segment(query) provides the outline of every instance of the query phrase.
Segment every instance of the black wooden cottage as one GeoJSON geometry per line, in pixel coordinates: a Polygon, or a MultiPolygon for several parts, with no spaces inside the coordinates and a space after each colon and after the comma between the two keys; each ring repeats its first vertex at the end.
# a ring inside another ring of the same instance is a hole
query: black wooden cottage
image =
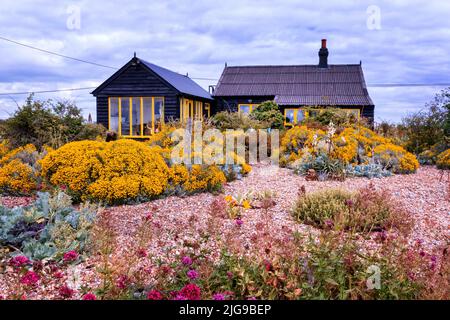
{"type": "Polygon", "coordinates": [[[162,123],[171,119],[179,119],[183,121],[189,118],[202,119],[211,115],[213,99],[211,95],[186,75],[182,75],[145,61],[134,56],[130,61],[91,93],[97,98],[97,122],[103,125],[110,130],[117,132],[120,137],[144,138],[159,130],[162,123]]]}
{"type": "Polygon", "coordinates": [[[341,108],[353,113],[358,117],[363,116],[373,122],[374,112],[374,105],[368,93],[361,64],[350,64],[328,65],[328,51],[325,38],[319,53],[319,65],[253,66],[226,66],[221,76],[213,94],[216,101],[218,111],[224,110],[248,113],[259,104],[264,101],[273,100],[279,105],[286,118],[286,125],[292,125],[301,121],[307,114],[301,109],[307,107],[318,107],[319,110],[331,106],[341,108]]]}

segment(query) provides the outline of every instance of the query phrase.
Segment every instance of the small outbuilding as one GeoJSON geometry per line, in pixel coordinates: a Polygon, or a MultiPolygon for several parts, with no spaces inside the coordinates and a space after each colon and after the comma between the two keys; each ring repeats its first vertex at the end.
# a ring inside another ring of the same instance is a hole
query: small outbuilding
{"type": "Polygon", "coordinates": [[[103,125],[111,131],[116,132],[120,137],[139,138],[146,138],[160,130],[162,123],[171,119],[184,121],[189,118],[202,119],[211,115],[213,99],[209,93],[188,77],[140,59],[135,55],[132,59],[92,92],[97,101],[97,122],[103,125]]]}

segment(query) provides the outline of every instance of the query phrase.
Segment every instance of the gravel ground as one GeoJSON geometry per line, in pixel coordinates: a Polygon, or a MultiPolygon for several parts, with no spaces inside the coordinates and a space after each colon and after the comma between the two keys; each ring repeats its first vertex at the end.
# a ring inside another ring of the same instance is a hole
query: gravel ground
{"type": "MultiPolygon", "coordinates": [[[[291,170],[270,167],[266,165],[257,165],[245,179],[226,184],[223,194],[236,196],[251,192],[260,192],[266,190],[276,191],[275,198],[276,204],[271,210],[270,230],[276,246],[270,250],[283,250],[283,244],[292,239],[293,230],[305,233],[313,228],[295,222],[289,212],[302,185],[309,192],[329,188],[341,188],[349,190],[356,190],[372,184],[378,189],[386,189],[399,204],[409,212],[415,222],[415,226],[410,241],[421,240],[424,246],[432,250],[448,246],[450,237],[450,177],[434,167],[421,167],[416,174],[400,175],[379,179],[351,178],[343,182],[335,181],[318,182],[306,181],[303,177],[293,174],[291,170]]],[[[170,260],[186,252],[186,243],[200,243],[201,234],[207,227],[212,202],[219,196],[205,193],[187,197],[170,197],[138,205],[121,206],[105,209],[115,227],[120,245],[118,255],[126,253],[136,240],[134,235],[137,227],[145,216],[151,215],[153,239],[151,247],[147,249],[149,255],[165,257],[170,260]]],[[[244,254],[262,254],[266,248],[258,242],[257,231],[267,220],[262,209],[245,210],[242,226],[237,226],[234,220],[224,219],[218,231],[222,235],[231,234],[244,250],[244,254]]],[[[82,268],[81,277],[91,283],[96,282],[90,270],[95,261],[89,260],[77,268],[82,268]]],[[[207,249],[213,258],[218,257],[219,251],[214,241],[209,241],[206,249],[199,246],[198,250],[207,249]]],[[[15,204],[22,205],[30,200],[10,198],[2,198],[0,202],[10,206],[15,204]]],[[[0,274],[0,296],[2,293],[1,284],[2,280],[0,274]]]]}

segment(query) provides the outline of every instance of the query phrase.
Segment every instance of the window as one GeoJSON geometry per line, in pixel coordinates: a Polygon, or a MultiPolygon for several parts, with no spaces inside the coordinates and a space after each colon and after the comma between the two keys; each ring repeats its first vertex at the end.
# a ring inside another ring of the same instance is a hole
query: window
{"type": "MultiPolygon", "coordinates": [[[[183,123],[184,122],[191,118],[195,120],[203,120],[204,113],[203,102],[199,101],[196,101],[184,98],[180,98],[180,119],[183,123]]],[[[208,117],[210,114],[209,103],[205,103],[205,109],[208,110],[208,117]]]]}
{"type": "Polygon", "coordinates": [[[209,118],[211,114],[211,108],[209,103],[205,103],[205,106],[206,116],[209,118]]]}
{"type": "Polygon", "coordinates": [[[238,112],[245,114],[250,114],[253,110],[255,108],[259,105],[257,104],[239,104],[238,107],[238,112]]]}
{"type": "Polygon", "coordinates": [[[119,98],[109,98],[109,130],[117,132],[119,132],[119,98]]]}
{"type": "Polygon", "coordinates": [[[109,109],[109,130],[117,132],[119,136],[130,137],[147,137],[155,132],[155,128],[159,128],[164,119],[164,97],[109,97],[108,101],[109,109]]]}
{"type": "Polygon", "coordinates": [[[290,109],[285,109],[285,126],[293,126],[301,122],[305,117],[305,112],[302,110],[298,108],[288,108],[290,109]]]}

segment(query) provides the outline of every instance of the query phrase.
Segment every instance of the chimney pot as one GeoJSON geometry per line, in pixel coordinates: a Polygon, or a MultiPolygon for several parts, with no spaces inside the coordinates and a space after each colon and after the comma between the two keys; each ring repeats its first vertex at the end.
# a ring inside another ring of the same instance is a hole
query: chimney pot
{"type": "Polygon", "coordinates": [[[326,45],[326,39],[322,39],[322,46],[320,50],[319,51],[319,63],[318,67],[321,68],[328,68],[328,57],[329,53],[327,48],[326,45]]]}

